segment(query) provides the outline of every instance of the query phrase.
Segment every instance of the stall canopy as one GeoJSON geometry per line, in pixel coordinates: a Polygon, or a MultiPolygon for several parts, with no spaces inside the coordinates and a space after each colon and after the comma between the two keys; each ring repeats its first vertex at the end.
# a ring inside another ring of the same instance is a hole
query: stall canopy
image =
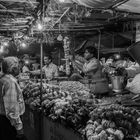
{"type": "Polygon", "coordinates": [[[125,1],[123,0],[72,0],[75,2],[79,4],[80,5],[81,5],[92,8],[108,8],[113,6],[119,3],[121,3],[125,1]]]}
{"type": "Polygon", "coordinates": [[[79,4],[80,5],[82,5],[86,7],[95,8],[97,9],[100,8],[98,9],[103,8],[109,8],[115,6],[117,6],[117,9],[120,10],[121,10],[134,13],[140,13],[140,0],[73,0],[73,2],[75,2],[79,4]]]}
{"type": "Polygon", "coordinates": [[[121,10],[134,13],[140,13],[140,0],[130,0],[125,3],[119,6],[118,9],[121,10]]]}

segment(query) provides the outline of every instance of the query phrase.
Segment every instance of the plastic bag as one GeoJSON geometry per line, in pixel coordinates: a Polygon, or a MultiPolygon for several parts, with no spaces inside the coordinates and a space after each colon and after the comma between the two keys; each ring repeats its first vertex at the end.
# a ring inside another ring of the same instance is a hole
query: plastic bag
{"type": "Polygon", "coordinates": [[[127,84],[126,89],[133,93],[137,94],[140,93],[140,74],[138,74],[132,79],[134,80],[130,79],[132,80],[128,80],[127,84]]]}

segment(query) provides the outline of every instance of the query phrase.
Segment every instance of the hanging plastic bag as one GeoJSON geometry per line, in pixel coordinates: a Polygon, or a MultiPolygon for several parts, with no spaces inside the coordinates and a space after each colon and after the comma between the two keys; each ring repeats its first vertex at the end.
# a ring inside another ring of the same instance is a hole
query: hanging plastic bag
{"type": "Polygon", "coordinates": [[[140,93],[140,74],[137,74],[133,79],[129,80],[128,80],[127,84],[126,89],[133,93],[137,94],[140,93]]]}

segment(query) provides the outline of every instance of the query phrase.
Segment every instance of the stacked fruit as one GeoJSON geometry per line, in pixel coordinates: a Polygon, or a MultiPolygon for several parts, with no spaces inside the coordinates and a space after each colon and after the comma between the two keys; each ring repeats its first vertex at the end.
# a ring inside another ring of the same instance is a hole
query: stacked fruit
{"type": "Polygon", "coordinates": [[[137,137],[140,135],[140,126],[139,121],[140,113],[136,110],[131,108],[127,108],[117,105],[109,105],[111,106],[103,107],[99,107],[95,109],[90,113],[91,117],[90,121],[87,124],[86,129],[85,127],[86,136],[88,140],[120,140],[137,137]]]}
{"type": "Polygon", "coordinates": [[[92,110],[95,109],[95,101],[94,99],[84,98],[80,96],[79,97],[77,93],[73,94],[69,92],[59,90],[59,88],[57,87],[52,87],[45,85],[43,85],[42,92],[42,98],[41,98],[40,97],[40,84],[37,84],[31,83],[27,85],[23,93],[27,103],[33,108],[34,107],[35,108],[39,107],[44,113],[47,116],[52,119],[56,121],[62,122],[73,129],[81,131],[86,125],[86,123],[89,119],[89,115],[92,110]],[[40,98],[41,100],[41,102],[40,103],[40,98]]]}
{"type": "Polygon", "coordinates": [[[49,100],[50,103],[51,101],[62,97],[65,98],[69,95],[68,94],[67,92],[60,92],[59,88],[55,86],[54,87],[52,86],[48,86],[50,85],[43,84],[42,90],[41,91],[40,84],[41,83],[37,83],[29,82],[25,88],[24,87],[23,93],[25,100],[25,102],[33,107],[37,107],[41,105],[41,102],[42,102],[43,105],[49,100]],[[41,101],[40,100],[41,98],[41,101]]]}
{"type": "Polygon", "coordinates": [[[60,82],[59,86],[62,91],[65,91],[69,92],[75,96],[78,96],[76,97],[81,96],[89,96],[89,94],[90,90],[81,83],[76,81],[62,81],[64,82],[60,82]]]}
{"type": "Polygon", "coordinates": [[[23,90],[23,94],[25,101],[25,103],[31,106],[32,107],[39,107],[40,105],[40,84],[38,83],[34,83],[30,81],[29,82],[26,86],[26,88],[25,86],[23,90]]]}

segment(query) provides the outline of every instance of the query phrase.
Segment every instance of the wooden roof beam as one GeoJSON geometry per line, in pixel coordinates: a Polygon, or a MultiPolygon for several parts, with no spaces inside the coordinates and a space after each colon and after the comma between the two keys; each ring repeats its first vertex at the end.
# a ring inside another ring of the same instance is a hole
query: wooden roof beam
{"type": "Polygon", "coordinates": [[[0,9],[0,12],[4,12],[13,13],[19,13],[23,14],[24,12],[25,11],[14,10],[2,9],[0,9]]]}
{"type": "MultiPolygon", "coordinates": [[[[27,0],[0,0],[0,1],[5,2],[11,2],[24,3],[29,3],[31,2],[27,0]]],[[[40,4],[34,0],[31,0],[32,3],[35,4],[40,4]]]]}
{"type": "Polygon", "coordinates": [[[0,29],[8,29],[11,28],[9,29],[18,28],[28,28],[30,26],[26,25],[16,25],[18,26],[14,25],[7,25],[9,26],[4,26],[0,27],[0,29]]]}
{"type": "Polygon", "coordinates": [[[8,9],[6,7],[1,4],[0,3],[0,8],[4,9],[8,9]]]}
{"type": "Polygon", "coordinates": [[[18,31],[20,29],[9,29],[11,28],[8,29],[4,28],[6,29],[0,28],[0,31],[18,31]]]}

